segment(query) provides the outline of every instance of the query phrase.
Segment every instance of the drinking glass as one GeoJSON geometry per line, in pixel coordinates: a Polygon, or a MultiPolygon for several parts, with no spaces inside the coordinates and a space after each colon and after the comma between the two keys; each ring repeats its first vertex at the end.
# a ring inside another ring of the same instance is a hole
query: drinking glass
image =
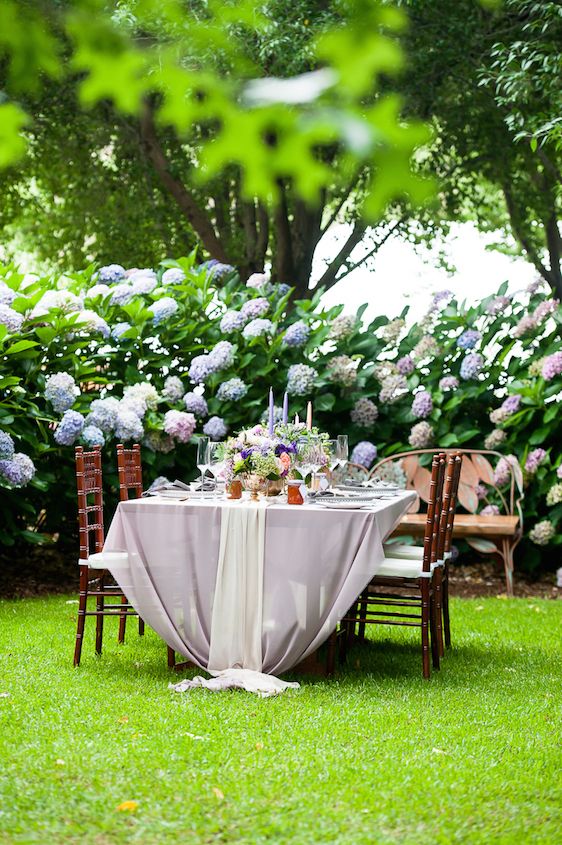
{"type": "Polygon", "coordinates": [[[208,447],[209,453],[209,471],[215,480],[215,492],[217,493],[219,488],[218,479],[224,468],[224,442],[211,442],[208,447]]]}
{"type": "Polygon", "coordinates": [[[327,466],[330,472],[330,482],[334,484],[334,471],[339,467],[338,448],[337,440],[331,439],[324,442],[323,447],[324,454],[327,459],[327,466]]]}
{"type": "Polygon", "coordinates": [[[201,436],[198,441],[197,446],[197,466],[201,474],[201,494],[204,490],[204,479],[206,471],[210,468],[210,454],[209,456],[210,438],[207,436],[201,436]]]}
{"type": "Polygon", "coordinates": [[[341,468],[345,470],[345,468],[348,462],[349,456],[348,435],[337,435],[337,451],[338,463],[341,468]]]}

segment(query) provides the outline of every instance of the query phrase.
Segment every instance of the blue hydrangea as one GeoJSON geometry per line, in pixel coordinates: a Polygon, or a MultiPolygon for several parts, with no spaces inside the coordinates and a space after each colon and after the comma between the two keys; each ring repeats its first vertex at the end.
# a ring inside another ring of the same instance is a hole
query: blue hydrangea
{"type": "Polygon", "coordinates": [[[215,259],[210,259],[210,260],[201,264],[201,268],[207,269],[208,275],[216,281],[220,281],[229,275],[236,272],[234,267],[228,264],[222,263],[215,259]]]}
{"type": "Polygon", "coordinates": [[[472,349],[476,346],[481,339],[481,335],[479,331],[471,329],[467,329],[458,337],[456,343],[458,347],[465,350],[472,349]]]}
{"type": "Polygon", "coordinates": [[[204,417],[208,415],[208,407],[205,398],[201,395],[194,392],[187,392],[183,398],[186,410],[193,413],[199,417],[204,417]]]}
{"type": "Polygon", "coordinates": [[[291,286],[285,283],[279,283],[274,286],[274,293],[280,298],[286,295],[291,290],[291,286]]]}
{"type": "Polygon", "coordinates": [[[116,424],[118,411],[120,406],[119,400],[113,397],[106,397],[108,398],[93,400],[90,406],[90,412],[87,417],[86,424],[95,426],[103,432],[107,434],[112,432],[116,424]]]}
{"type": "Polygon", "coordinates": [[[165,381],[162,393],[163,397],[172,402],[177,402],[181,400],[185,392],[183,384],[180,378],[176,376],[168,376],[165,381]]]}
{"type": "Polygon", "coordinates": [[[263,316],[270,310],[270,302],[265,297],[257,297],[259,298],[252,299],[244,303],[240,312],[246,320],[254,319],[263,316]]]}
{"type": "Polygon", "coordinates": [[[158,285],[158,281],[155,275],[142,275],[140,270],[138,273],[130,277],[129,281],[131,288],[135,295],[139,295],[151,293],[158,285]]]}
{"type": "Polygon", "coordinates": [[[36,470],[32,460],[26,455],[22,453],[15,453],[11,459],[5,460],[0,460],[0,475],[11,487],[22,487],[28,484],[34,477],[36,470]]]}
{"type": "Polygon", "coordinates": [[[87,331],[92,333],[99,332],[104,338],[108,338],[110,334],[110,329],[106,321],[99,315],[95,312],[90,310],[82,310],[77,316],[75,325],[78,330],[87,331]]]}
{"type": "Polygon", "coordinates": [[[80,392],[74,379],[69,373],[61,372],[46,377],[44,394],[46,399],[50,402],[55,412],[62,413],[71,408],[80,392]]]}
{"type": "Polygon", "coordinates": [[[97,275],[98,282],[107,282],[111,283],[120,281],[125,275],[125,270],[120,264],[111,264],[100,268],[97,275]]]}
{"type": "Polygon", "coordinates": [[[217,416],[212,416],[204,426],[203,429],[204,434],[210,437],[214,441],[220,441],[225,437],[228,429],[223,419],[217,416]]]}
{"type": "Polygon", "coordinates": [[[131,329],[131,324],[125,321],[126,322],[121,322],[114,325],[111,331],[111,335],[113,339],[119,341],[126,332],[131,329]]]}
{"type": "Polygon", "coordinates": [[[290,395],[305,395],[309,394],[313,391],[317,375],[317,371],[309,365],[301,364],[296,364],[289,367],[287,385],[287,393],[290,395]]]}
{"type": "Polygon", "coordinates": [[[482,369],[484,364],[484,360],[482,355],[478,353],[468,353],[462,361],[460,372],[461,378],[465,380],[475,379],[482,369]]]}
{"type": "Polygon", "coordinates": [[[172,285],[181,284],[185,279],[185,274],[183,270],[179,268],[173,267],[168,269],[163,273],[162,278],[162,285],[172,285]]]}
{"type": "Polygon", "coordinates": [[[243,398],[248,393],[248,387],[240,378],[236,377],[220,384],[217,393],[217,398],[222,401],[237,401],[243,398]]]}
{"type": "Polygon", "coordinates": [[[66,410],[55,431],[54,438],[59,445],[69,446],[74,444],[82,432],[85,424],[85,419],[81,413],[70,410],[66,410]]]}
{"type": "Polygon", "coordinates": [[[13,290],[4,282],[0,280],[0,304],[9,306],[17,296],[17,292],[13,290]]]}
{"type": "Polygon", "coordinates": [[[368,441],[360,441],[354,448],[351,455],[351,462],[357,464],[361,465],[368,469],[371,467],[377,456],[377,447],[372,443],[368,441]]]}
{"type": "Polygon", "coordinates": [[[117,285],[111,289],[111,293],[110,300],[112,304],[121,305],[126,305],[133,299],[135,292],[129,284],[122,283],[117,285]]]}
{"type": "Polygon", "coordinates": [[[84,444],[90,447],[97,445],[103,446],[105,442],[105,438],[103,432],[99,428],[94,425],[85,425],[85,426],[82,432],[82,437],[84,444]]]}
{"type": "Polygon", "coordinates": [[[214,367],[214,371],[225,369],[231,366],[234,362],[234,358],[235,352],[233,344],[228,341],[220,341],[215,346],[209,355],[210,363],[214,367]]]}
{"type": "Polygon", "coordinates": [[[242,333],[244,338],[247,340],[251,340],[273,332],[273,323],[268,319],[253,319],[245,326],[242,333]]]}
{"type": "Polygon", "coordinates": [[[431,394],[427,390],[423,389],[415,394],[412,405],[412,414],[417,418],[426,418],[433,412],[433,402],[431,394]]]}
{"type": "Polygon", "coordinates": [[[110,287],[106,284],[96,284],[87,291],[85,295],[85,299],[91,299],[95,298],[99,296],[104,297],[108,295],[111,291],[110,287]]]}
{"type": "Polygon", "coordinates": [[[153,325],[158,325],[172,316],[178,311],[178,304],[175,299],[168,297],[163,297],[153,303],[150,308],[153,314],[153,325]]]}
{"type": "Polygon", "coordinates": [[[215,370],[208,354],[196,356],[191,361],[189,371],[189,377],[193,384],[204,383],[215,370]]]}
{"type": "Polygon", "coordinates": [[[241,312],[233,310],[226,311],[221,320],[220,327],[222,333],[229,333],[242,329],[247,321],[247,320],[241,312]]]}
{"type": "Polygon", "coordinates": [[[118,441],[126,442],[127,441],[141,441],[144,432],[142,423],[136,413],[125,407],[120,407],[116,415],[115,430],[115,436],[118,441]]]}
{"type": "Polygon", "coordinates": [[[12,438],[7,432],[0,431],[0,459],[7,460],[12,460],[14,453],[14,443],[12,438]]]}
{"type": "Polygon", "coordinates": [[[7,305],[0,304],[0,324],[5,325],[10,333],[16,333],[20,331],[24,320],[23,316],[7,305]]]}
{"type": "Polygon", "coordinates": [[[285,334],[283,342],[285,346],[292,347],[301,347],[305,345],[309,338],[310,334],[310,328],[304,321],[300,320],[289,326],[285,334]]]}

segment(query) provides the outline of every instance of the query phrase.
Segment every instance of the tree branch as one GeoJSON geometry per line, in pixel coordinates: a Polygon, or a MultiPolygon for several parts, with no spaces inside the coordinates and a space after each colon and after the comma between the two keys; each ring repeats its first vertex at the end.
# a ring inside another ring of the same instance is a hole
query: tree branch
{"type": "Polygon", "coordinates": [[[330,217],[325,225],[321,227],[319,240],[324,236],[336,220],[340,212],[357,184],[359,178],[359,174],[357,174],[351,181],[330,217]]]}
{"type": "Polygon", "coordinates": [[[349,256],[355,247],[361,240],[366,230],[366,226],[362,223],[356,222],[349,236],[337,255],[327,268],[317,284],[317,287],[322,287],[328,290],[335,284],[337,280],[336,276],[339,269],[349,256]]]}
{"type": "Polygon", "coordinates": [[[263,269],[269,240],[269,217],[267,208],[262,201],[258,201],[257,208],[258,233],[255,253],[256,255],[256,261],[258,269],[263,269]]]}
{"type": "Polygon", "coordinates": [[[395,222],[391,228],[387,231],[382,239],[376,243],[374,247],[359,260],[352,265],[346,262],[342,263],[345,268],[344,272],[337,276],[327,289],[329,289],[367,261],[371,257],[379,251],[380,249],[386,242],[400,227],[406,218],[403,216],[400,220],[395,222]]]}
{"type": "Polygon", "coordinates": [[[538,254],[529,238],[526,235],[522,227],[517,208],[510,188],[505,183],[502,187],[510,220],[511,226],[515,235],[531,261],[541,276],[554,288],[554,282],[550,273],[541,261],[538,254]]]}

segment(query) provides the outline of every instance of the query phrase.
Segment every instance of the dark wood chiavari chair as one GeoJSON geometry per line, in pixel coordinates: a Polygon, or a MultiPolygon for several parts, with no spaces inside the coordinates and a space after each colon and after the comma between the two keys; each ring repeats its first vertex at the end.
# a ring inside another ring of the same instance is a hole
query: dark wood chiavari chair
{"type": "Polygon", "coordinates": [[[439,669],[439,646],[437,628],[437,606],[435,600],[435,592],[439,537],[439,526],[442,507],[446,460],[443,453],[433,456],[423,547],[422,559],[392,558],[386,557],[379,571],[359,598],[358,603],[342,621],[344,635],[341,639],[344,650],[355,630],[355,624],[359,623],[359,638],[364,637],[365,624],[385,624],[421,628],[422,666],[424,678],[430,678],[430,647],[434,669],[439,669]],[[384,591],[384,587],[401,591],[389,593],[384,591]]]}
{"type": "MultiPolygon", "coordinates": [[[[446,648],[450,648],[451,644],[449,602],[449,564],[451,556],[451,550],[455,516],[458,497],[458,491],[462,467],[463,456],[458,452],[454,457],[454,466],[447,511],[446,529],[445,529],[441,557],[443,564],[441,576],[441,603],[440,614],[442,618],[444,633],[444,643],[446,648]]],[[[444,653],[443,644],[441,640],[441,652],[444,653]]]]}
{"type": "Polygon", "coordinates": [[[78,666],[80,662],[86,616],[96,616],[96,630],[95,649],[97,654],[101,654],[102,646],[104,616],[136,615],[133,609],[127,604],[106,604],[106,599],[122,598],[123,594],[119,586],[110,581],[111,577],[106,567],[107,557],[103,553],[104,535],[101,448],[97,445],[89,452],[85,452],[83,447],[76,447],[75,454],[78,506],[80,554],[79,560],[80,578],[78,618],[74,655],[74,665],[78,666]],[[95,598],[96,603],[95,610],[88,610],[88,598],[95,598]]]}

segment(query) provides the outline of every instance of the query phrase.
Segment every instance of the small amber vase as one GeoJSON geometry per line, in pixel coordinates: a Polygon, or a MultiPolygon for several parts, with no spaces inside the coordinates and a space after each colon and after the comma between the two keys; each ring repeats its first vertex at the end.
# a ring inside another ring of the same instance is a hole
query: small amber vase
{"type": "Polygon", "coordinates": [[[228,489],[228,493],[227,497],[232,500],[241,499],[242,495],[242,482],[238,479],[234,479],[230,484],[228,489]]]}

